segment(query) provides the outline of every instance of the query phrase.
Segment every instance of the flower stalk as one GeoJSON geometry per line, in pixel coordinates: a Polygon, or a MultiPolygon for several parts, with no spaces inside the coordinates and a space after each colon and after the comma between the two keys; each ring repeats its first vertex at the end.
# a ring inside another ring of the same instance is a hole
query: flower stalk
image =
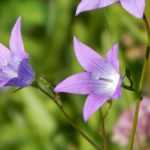
{"type": "Polygon", "coordinates": [[[102,111],[103,110],[100,110],[100,114],[102,123],[101,129],[104,142],[103,150],[108,150],[109,148],[108,149],[108,144],[107,135],[105,127],[105,116],[102,111]]]}
{"type": "Polygon", "coordinates": [[[101,150],[100,146],[96,144],[93,140],[86,135],[78,125],[77,127],[77,124],[73,122],[71,118],[66,112],[67,111],[65,111],[60,99],[59,95],[56,94],[50,91],[52,90],[50,88],[38,83],[39,82],[35,81],[32,86],[39,90],[46,95],[51,99],[53,100],[53,101],[57,106],[63,114],[66,119],[74,129],[76,129],[81,136],[90,144],[97,150],[101,150]]]}
{"type": "Polygon", "coordinates": [[[128,150],[133,150],[134,145],[134,141],[136,133],[138,121],[139,116],[139,112],[140,108],[141,100],[138,100],[137,102],[135,111],[134,116],[132,128],[131,135],[130,139],[129,144],[128,150]]]}
{"type": "MultiPolygon", "coordinates": [[[[144,63],[143,69],[140,82],[139,89],[139,90],[141,93],[142,94],[140,98],[143,96],[142,88],[143,88],[144,75],[145,75],[147,67],[146,68],[149,57],[150,51],[150,28],[148,20],[146,16],[146,15],[145,13],[143,19],[146,27],[148,42],[146,50],[146,53],[144,63]]],[[[141,100],[138,100],[137,102],[135,111],[134,116],[132,128],[131,135],[129,142],[128,150],[133,150],[134,146],[134,141],[136,133],[138,121],[139,116],[139,112],[140,108],[141,100]]]]}

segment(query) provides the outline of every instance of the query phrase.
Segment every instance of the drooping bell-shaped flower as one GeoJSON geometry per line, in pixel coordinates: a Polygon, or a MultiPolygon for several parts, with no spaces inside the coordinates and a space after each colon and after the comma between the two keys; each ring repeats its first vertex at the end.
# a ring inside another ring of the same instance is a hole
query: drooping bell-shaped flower
{"type": "Polygon", "coordinates": [[[142,18],[144,14],[145,4],[145,0],[81,0],[81,1],[78,6],[77,8],[76,15],[77,15],[82,12],[87,11],[93,10],[96,9],[105,7],[115,3],[120,3],[122,7],[132,15],[138,18],[142,18]]]}
{"type": "Polygon", "coordinates": [[[119,73],[119,62],[117,57],[118,53],[118,45],[116,44],[110,49],[105,59],[102,57],[93,50],[84,44],[80,42],[77,38],[74,38],[74,46],[75,54],[78,60],[81,65],[85,70],[85,72],[78,73],[69,77],[57,85],[54,90],[56,92],[64,92],[68,93],[79,94],[88,95],[86,102],[83,109],[83,116],[85,121],[87,121],[91,115],[95,112],[106,102],[111,98],[115,99],[119,97],[121,93],[121,81],[122,81],[121,77],[119,73]]]}
{"type": "Polygon", "coordinates": [[[29,60],[29,56],[28,55],[25,51],[23,42],[21,34],[21,18],[19,17],[16,22],[12,30],[10,37],[9,46],[9,50],[7,47],[0,43],[0,87],[11,86],[20,87],[24,87],[30,85],[34,79],[34,73],[28,61],[29,60]]]}

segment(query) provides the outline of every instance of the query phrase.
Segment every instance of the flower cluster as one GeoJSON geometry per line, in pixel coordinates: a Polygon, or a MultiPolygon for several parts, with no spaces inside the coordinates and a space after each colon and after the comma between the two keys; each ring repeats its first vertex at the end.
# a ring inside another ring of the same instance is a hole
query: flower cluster
{"type": "MultiPolygon", "coordinates": [[[[102,57],[89,47],[81,42],[75,37],[73,42],[75,54],[79,62],[85,71],[76,74],[69,77],[57,85],[54,90],[56,92],[64,92],[68,93],[88,95],[86,102],[83,109],[83,117],[86,122],[89,119],[93,113],[97,111],[104,103],[111,99],[116,99],[120,97],[121,93],[122,77],[119,71],[118,48],[118,44],[114,44],[107,54],[105,58],[102,57]]],[[[9,45],[9,49],[2,44],[0,44],[0,87],[10,86],[23,87],[30,85],[34,79],[34,73],[29,63],[29,59],[28,55],[25,51],[23,42],[21,34],[21,18],[19,17],[14,26],[11,33],[9,45]]],[[[111,5],[115,3],[119,3],[123,8],[136,17],[141,18],[143,17],[145,5],[145,0],[81,0],[77,8],[76,14],[86,11],[92,10],[105,7],[111,5]]]]}
{"type": "MultiPolygon", "coordinates": [[[[149,143],[147,143],[150,138],[150,123],[149,125],[150,117],[150,99],[145,97],[142,101],[141,104],[140,108],[139,117],[137,128],[136,137],[136,145],[143,147],[148,144],[149,143]]],[[[124,111],[121,115],[119,119],[114,128],[113,133],[113,140],[123,146],[127,145],[130,134],[131,133],[132,123],[134,115],[134,107],[132,107],[127,110],[124,111]]]]}

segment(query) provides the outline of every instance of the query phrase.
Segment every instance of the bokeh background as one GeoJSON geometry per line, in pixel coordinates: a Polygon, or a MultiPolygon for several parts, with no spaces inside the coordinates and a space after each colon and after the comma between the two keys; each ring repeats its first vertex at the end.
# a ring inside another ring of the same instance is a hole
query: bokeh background
{"type": "MultiPolygon", "coordinates": [[[[119,42],[120,46],[119,56],[122,76],[124,75],[126,66],[131,71],[132,77],[134,80],[134,86],[138,87],[145,51],[145,45],[147,41],[145,29],[143,21],[132,17],[117,4],[103,9],[81,14],[80,16],[75,17],[75,10],[79,1],[75,0],[0,0],[0,41],[8,46],[9,37],[11,29],[15,22],[18,16],[22,16],[22,32],[26,50],[30,55],[30,61],[35,71],[38,76],[45,76],[54,85],[69,75],[78,72],[82,70],[76,59],[73,51],[72,42],[73,35],[76,35],[79,39],[95,49],[104,56],[114,42],[119,42]]],[[[31,87],[28,87],[15,93],[13,88],[9,89],[1,89],[0,94],[0,150],[93,150],[93,147],[84,140],[68,123],[52,100],[47,97],[37,90],[31,87]]],[[[63,94],[61,97],[65,109],[75,122],[98,144],[102,147],[103,140],[101,134],[101,120],[98,112],[94,114],[88,123],[84,123],[82,117],[82,108],[86,97],[82,96],[63,94]]],[[[126,90],[123,90],[122,96],[118,101],[114,101],[106,120],[106,125],[109,142],[109,146],[111,150],[123,150],[123,147],[119,146],[119,143],[112,142],[112,130],[121,112],[125,109],[134,104],[137,99],[135,94],[126,90]]],[[[150,19],[150,7],[148,11],[149,0],[147,0],[147,5],[146,12],[150,19]]]]}

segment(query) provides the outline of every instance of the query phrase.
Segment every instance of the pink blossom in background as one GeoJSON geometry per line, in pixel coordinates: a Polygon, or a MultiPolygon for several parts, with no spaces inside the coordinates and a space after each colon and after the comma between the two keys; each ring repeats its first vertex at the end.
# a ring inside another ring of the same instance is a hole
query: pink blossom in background
{"type": "MultiPolygon", "coordinates": [[[[147,98],[145,96],[141,103],[139,115],[139,119],[137,129],[136,137],[135,146],[139,146],[144,147],[149,144],[148,141],[150,138],[150,98],[147,98]]],[[[131,107],[131,108],[124,111],[119,118],[119,119],[116,124],[113,131],[113,135],[112,139],[119,144],[125,146],[128,144],[129,137],[131,132],[132,125],[134,114],[135,107],[131,107]]]]}

